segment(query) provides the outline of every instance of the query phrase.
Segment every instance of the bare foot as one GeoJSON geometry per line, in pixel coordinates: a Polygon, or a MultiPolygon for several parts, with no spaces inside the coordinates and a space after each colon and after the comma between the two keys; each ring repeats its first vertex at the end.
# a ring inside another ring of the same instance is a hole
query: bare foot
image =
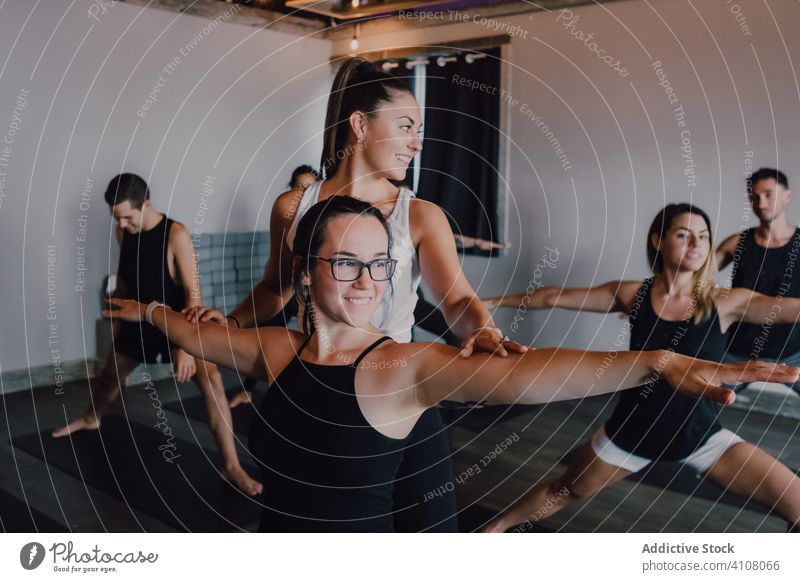
{"type": "Polygon", "coordinates": [[[246,390],[241,390],[230,402],[230,408],[232,409],[243,403],[249,404],[252,403],[252,393],[246,390]]]}
{"type": "Polygon", "coordinates": [[[93,416],[82,416],[63,427],[56,429],[52,432],[52,437],[56,438],[60,438],[82,430],[97,430],[100,426],[100,420],[93,416]]]}
{"type": "Polygon", "coordinates": [[[248,495],[253,496],[261,494],[263,490],[263,485],[259,482],[251,478],[241,466],[236,467],[238,468],[228,469],[223,469],[222,474],[225,479],[235,485],[240,490],[248,495]]]}

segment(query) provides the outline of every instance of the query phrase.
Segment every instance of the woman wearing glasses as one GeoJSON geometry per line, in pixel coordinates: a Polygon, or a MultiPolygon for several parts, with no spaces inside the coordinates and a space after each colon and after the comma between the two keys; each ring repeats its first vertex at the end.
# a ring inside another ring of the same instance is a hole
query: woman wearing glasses
{"type": "MultiPolygon", "coordinates": [[[[200,320],[248,327],[277,315],[291,296],[291,252],[298,222],[315,203],[344,195],[369,202],[387,218],[394,236],[393,257],[398,261],[391,291],[376,309],[373,322],[379,331],[402,343],[410,341],[419,284],[423,278],[435,304],[442,310],[451,331],[463,341],[462,358],[480,352],[506,357],[508,352],[523,353],[526,348],[504,336],[462,272],[451,229],[440,207],[417,199],[411,190],[394,186],[390,180],[403,181],[412,158],[421,151],[421,111],[408,85],[359,58],[352,58],[343,63],[335,78],[329,97],[321,165],[327,179],[312,184],[303,192],[289,191],[279,196],[273,207],[270,222],[271,248],[263,279],[227,319],[219,312],[199,310],[200,320]]],[[[428,492],[448,483],[452,478],[449,447],[439,412],[433,409],[424,414],[407,443],[394,492],[397,531],[457,531],[454,495],[450,492],[422,505],[428,492]]]]}
{"type": "Polygon", "coordinates": [[[210,323],[195,324],[155,302],[147,306],[130,300],[109,300],[117,309],[103,314],[131,321],[148,320],[187,352],[271,383],[250,436],[251,449],[261,468],[265,495],[260,531],[394,531],[392,489],[408,438],[424,412],[442,400],[534,403],[581,397],[632,387],[643,382],[657,370],[686,394],[728,403],[734,393],[719,386],[743,376],[748,379],[796,380],[800,370],[776,364],[747,363],[720,365],[664,351],[621,353],[600,381],[589,381],[606,354],[562,349],[541,349],[503,359],[482,353],[469,359],[459,358],[459,349],[440,344],[399,343],[382,334],[371,321],[400,263],[390,255],[390,228],[381,212],[369,204],[350,197],[335,197],[311,207],[298,225],[292,260],[293,290],[305,305],[302,332],[268,327],[239,331],[210,323]]]}

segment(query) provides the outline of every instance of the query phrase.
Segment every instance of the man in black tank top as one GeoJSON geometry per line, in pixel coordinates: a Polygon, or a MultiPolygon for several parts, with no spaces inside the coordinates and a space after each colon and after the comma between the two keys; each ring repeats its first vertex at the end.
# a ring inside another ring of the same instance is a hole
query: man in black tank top
{"type": "MultiPolygon", "coordinates": [[[[775,169],[761,168],[747,179],[747,191],[753,211],[759,221],[759,226],[728,237],[716,250],[720,270],[732,263],[731,286],[751,289],[776,298],[773,312],[760,324],[734,323],[728,332],[726,363],[757,359],[795,364],[800,361],[800,324],[773,324],[774,317],[781,309],[781,298],[800,297],[800,230],[790,224],[786,216],[786,208],[792,197],[785,174],[775,169]]],[[[793,384],[791,388],[800,394],[800,384],[793,384]]],[[[736,387],[737,391],[744,388],[743,384],[736,387]]]]}
{"type": "MultiPolygon", "coordinates": [[[[155,301],[166,304],[175,310],[201,305],[201,296],[192,239],[185,226],[155,211],[151,206],[149,188],[143,179],[133,174],[121,174],[112,179],[104,196],[118,225],[116,232],[120,250],[116,296],[134,299],[145,304],[155,301]]],[[[171,362],[177,381],[183,382],[193,379],[203,395],[209,417],[209,424],[224,462],[223,475],[249,495],[261,494],[261,484],[249,477],[240,464],[236,452],[230,411],[220,373],[216,365],[194,358],[168,341],[166,337],[151,326],[115,321],[113,349],[100,373],[92,384],[92,403],[83,415],[66,426],[53,431],[53,437],[62,437],[83,429],[98,429],[103,412],[118,395],[121,386],[126,385],[128,376],[141,363],[171,362]]],[[[171,431],[161,410],[153,423],[157,430],[171,431]]],[[[173,465],[180,455],[168,448],[161,452],[165,461],[173,465]]]]}

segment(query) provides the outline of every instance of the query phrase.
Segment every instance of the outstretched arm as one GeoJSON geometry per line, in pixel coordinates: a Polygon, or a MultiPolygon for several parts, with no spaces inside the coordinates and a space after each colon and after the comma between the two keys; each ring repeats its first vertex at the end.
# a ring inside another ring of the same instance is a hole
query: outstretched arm
{"type": "MultiPolygon", "coordinates": [[[[261,351],[261,342],[268,340],[260,336],[259,330],[240,330],[229,328],[212,323],[189,323],[182,314],[165,307],[158,307],[152,313],[152,323],[171,341],[191,355],[229,368],[239,370],[246,376],[261,379],[267,379],[266,367],[261,351]]],[[[107,302],[116,309],[103,309],[102,316],[134,322],[144,321],[146,305],[133,300],[111,298],[107,302]]],[[[270,328],[263,328],[263,333],[269,336],[270,328]]]]}
{"type": "Polygon", "coordinates": [[[638,352],[599,352],[554,348],[535,350],[503,360],[482,355],[467,361],[456,359],[454,349],[440,344],[431,344],[414,356],[418,402],[430,407],[442,400],[471,401],[486,401],[493,403],[533,404],[586,397],[636,387],[656,378],[658,373],[685,395],[708,398],[727,405],[734,400],[734,393],[720,385],[767,379],[792,382],[798,377],[799,369],[778,364],[746,362],[738,364],[722,364],[692,358],[665,350],[638,352]]]}
{"type": "Polygon", "coordinates": [[[739,243],[741,235],[739,232],[730,236],[723,241],[718,247],[716,251],[716,256],[719,270],[724,269],[727,265],[731,263],[736,253],[736,248],[739,243]]]}
{"type": "Polygon", "coordinates": [[[589,311],[605,313],[617,311],[627,311],[627,305],[641,284],[637,281],[612,281],[593,288],[563,288],[555,286],[545,286],[534,289],[530,292],[513,294],[500,298],[490,298],[484,300],[489,307],[507,307],[518,308],[522,306],[528,309],[537,309],[560,308],[583,311],[589,311]]]}
{"type": "Polygon", "coordinates": [[[734,288],[727,290],[719,290],[716,301],[721,317],[730,321],[740,321],[753,324],[793,324],[800,321],[800,299],[786,296],[769,296],[744,288],[734,288]]]}

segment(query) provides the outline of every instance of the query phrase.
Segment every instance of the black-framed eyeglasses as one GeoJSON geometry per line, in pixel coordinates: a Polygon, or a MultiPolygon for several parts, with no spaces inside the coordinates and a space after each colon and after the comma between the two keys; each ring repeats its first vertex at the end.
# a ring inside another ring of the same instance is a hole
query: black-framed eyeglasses
{"type": "Polygon", "coordinates": [[[366,263],[352,258],[325,258],[317,256],[310,256],[312,258],[330,263],[332,275],[337,281],[345,282],[349,282],[357,280],[363,272],[364,268],[367,269],[372,280],[377,282],[389,280],[393,276],[397,263],[397,259],[383,258],[378,258],[366,263]]]}

